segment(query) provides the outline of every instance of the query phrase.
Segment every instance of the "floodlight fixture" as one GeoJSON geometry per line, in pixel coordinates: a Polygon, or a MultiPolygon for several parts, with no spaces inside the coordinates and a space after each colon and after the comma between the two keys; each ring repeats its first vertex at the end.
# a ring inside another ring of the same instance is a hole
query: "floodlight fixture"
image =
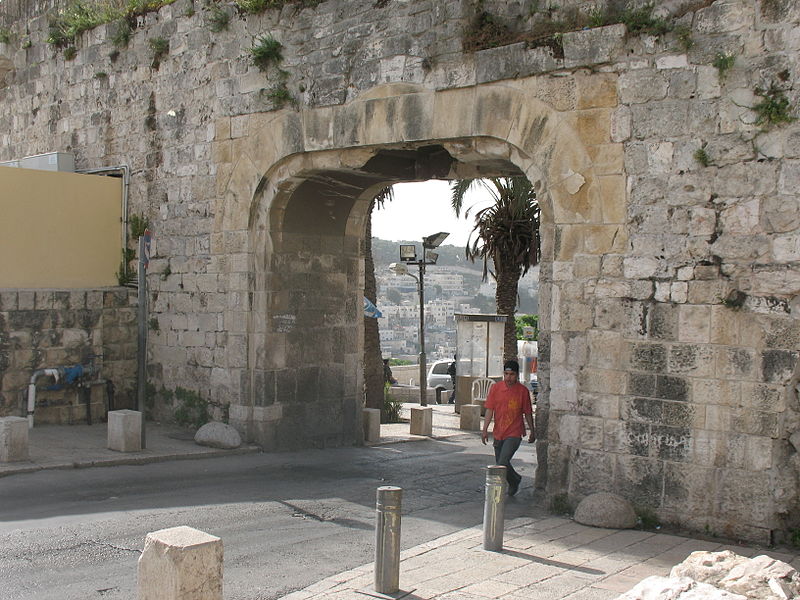
{"type": "Polygon", "coordinates": [[[426,264],[433,265],[435,265],[437,261],[439,254],[434,252],[430,251],[426,253],[426,264]]]}
{"type": "Polygon", "coordinates": [[[400,260],[403,262],[412,262],[416,260],[416,246],[412,244],[408,245],[402,244],[400,246],[400,260]]]}
{"type": "Polygon", "coordinates": [[[437,247],[449,236],[449,232],[440,232],[423,238],[423,244],[424,248],[429,249],[433,249],[437,247]]]}
{"type": "Polygon", "coordinates": [[[406,265],[407,264],[394,262],[389,265],[388,269],[396,275],[409,275],[409,271],[406,265]]]}

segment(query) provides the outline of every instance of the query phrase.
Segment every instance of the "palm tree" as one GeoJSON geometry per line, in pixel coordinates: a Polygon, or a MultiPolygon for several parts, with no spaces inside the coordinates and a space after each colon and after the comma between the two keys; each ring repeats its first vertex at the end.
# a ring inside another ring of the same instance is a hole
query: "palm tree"
{"type": "MultiPolygon", "coordinates": [[[[516,311],[519,279],[540,261],[540,211],[535,192],[529,180],[525,176],[456,180],[451,184],[451,200],[456,216],[460,216],[466,191],[476,184],[488,190],[495,202],[491,206],[478,210],[474,215],[475,223],[465,250],[467,258],[474,262],[478,258],[483,259],[483,280],[488,279],[490,258],[494,266],[494,277],[497,283],[495,299],[498,313],[509,317],[505,324],[504,337],[504,360],[516,359],[517,353],[514,315],[516,311]]],[[[470,209],[466,209],[465,217],[469,216],[470,209]]]]}
{"type": "MultiPolygon", "coordinates": [[[[382,408],[384,391],[384,380],[382,358],[379,334],[378,320],[374,318],[364,317],[364,347],[363,368],[365,395],[365,407],[370,408],[382,408]]],[[[393,200],[393,192],[391,187],[386,187],[381,190],[372,201],[366,225],[364,245],[364,261],[365,283],[364,296],[377,305],[377,290],[371,241],[372,233],[371,218],[373,209],[382,207],[384,202],[393,200]]]]}

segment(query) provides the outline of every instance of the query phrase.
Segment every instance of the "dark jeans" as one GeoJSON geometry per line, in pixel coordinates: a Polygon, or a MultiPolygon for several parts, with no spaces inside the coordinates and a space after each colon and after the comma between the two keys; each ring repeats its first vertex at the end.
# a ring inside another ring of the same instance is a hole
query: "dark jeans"
{"type": "Polygon", "coordinates": [[[511,437],[501,440],[495,440],[493,443],[496,461],[496,465],[506,466],[507,470],[506,477],[510,487],[515,488],[519,486],[522,478],[509,463],[522,442],[520,437],[511,437]]]}

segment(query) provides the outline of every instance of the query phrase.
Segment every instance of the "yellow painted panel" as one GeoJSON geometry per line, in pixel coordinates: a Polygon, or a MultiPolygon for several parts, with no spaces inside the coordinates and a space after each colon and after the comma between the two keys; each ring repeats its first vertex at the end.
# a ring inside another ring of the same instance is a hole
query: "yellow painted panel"
{"type": "Polygon", "coordinates": [[[121,212],[122,180],[112,177],[0,167],[0,288],[78,288],[116,286],[122,249],[121,212]]]}

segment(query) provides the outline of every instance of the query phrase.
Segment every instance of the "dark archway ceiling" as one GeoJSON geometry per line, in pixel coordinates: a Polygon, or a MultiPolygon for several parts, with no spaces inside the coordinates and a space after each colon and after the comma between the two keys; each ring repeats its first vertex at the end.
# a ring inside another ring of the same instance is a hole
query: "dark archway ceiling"
{"type": "Polygon", "coordinates": [[[449,179],[467,177],[484,177],[522,174],[519,170],[506,160],[498,159],[466,164],[460,163],[441,145],[428,145],[415,148],[381,149],[358,170],[326,170],[312,173],[295,189],[286,208],[283,226],[285,232],[312,235],[344,235],[348,219],[356,201],[368,188],[407,181],[424,181],[432,179],[449,179]]]}

